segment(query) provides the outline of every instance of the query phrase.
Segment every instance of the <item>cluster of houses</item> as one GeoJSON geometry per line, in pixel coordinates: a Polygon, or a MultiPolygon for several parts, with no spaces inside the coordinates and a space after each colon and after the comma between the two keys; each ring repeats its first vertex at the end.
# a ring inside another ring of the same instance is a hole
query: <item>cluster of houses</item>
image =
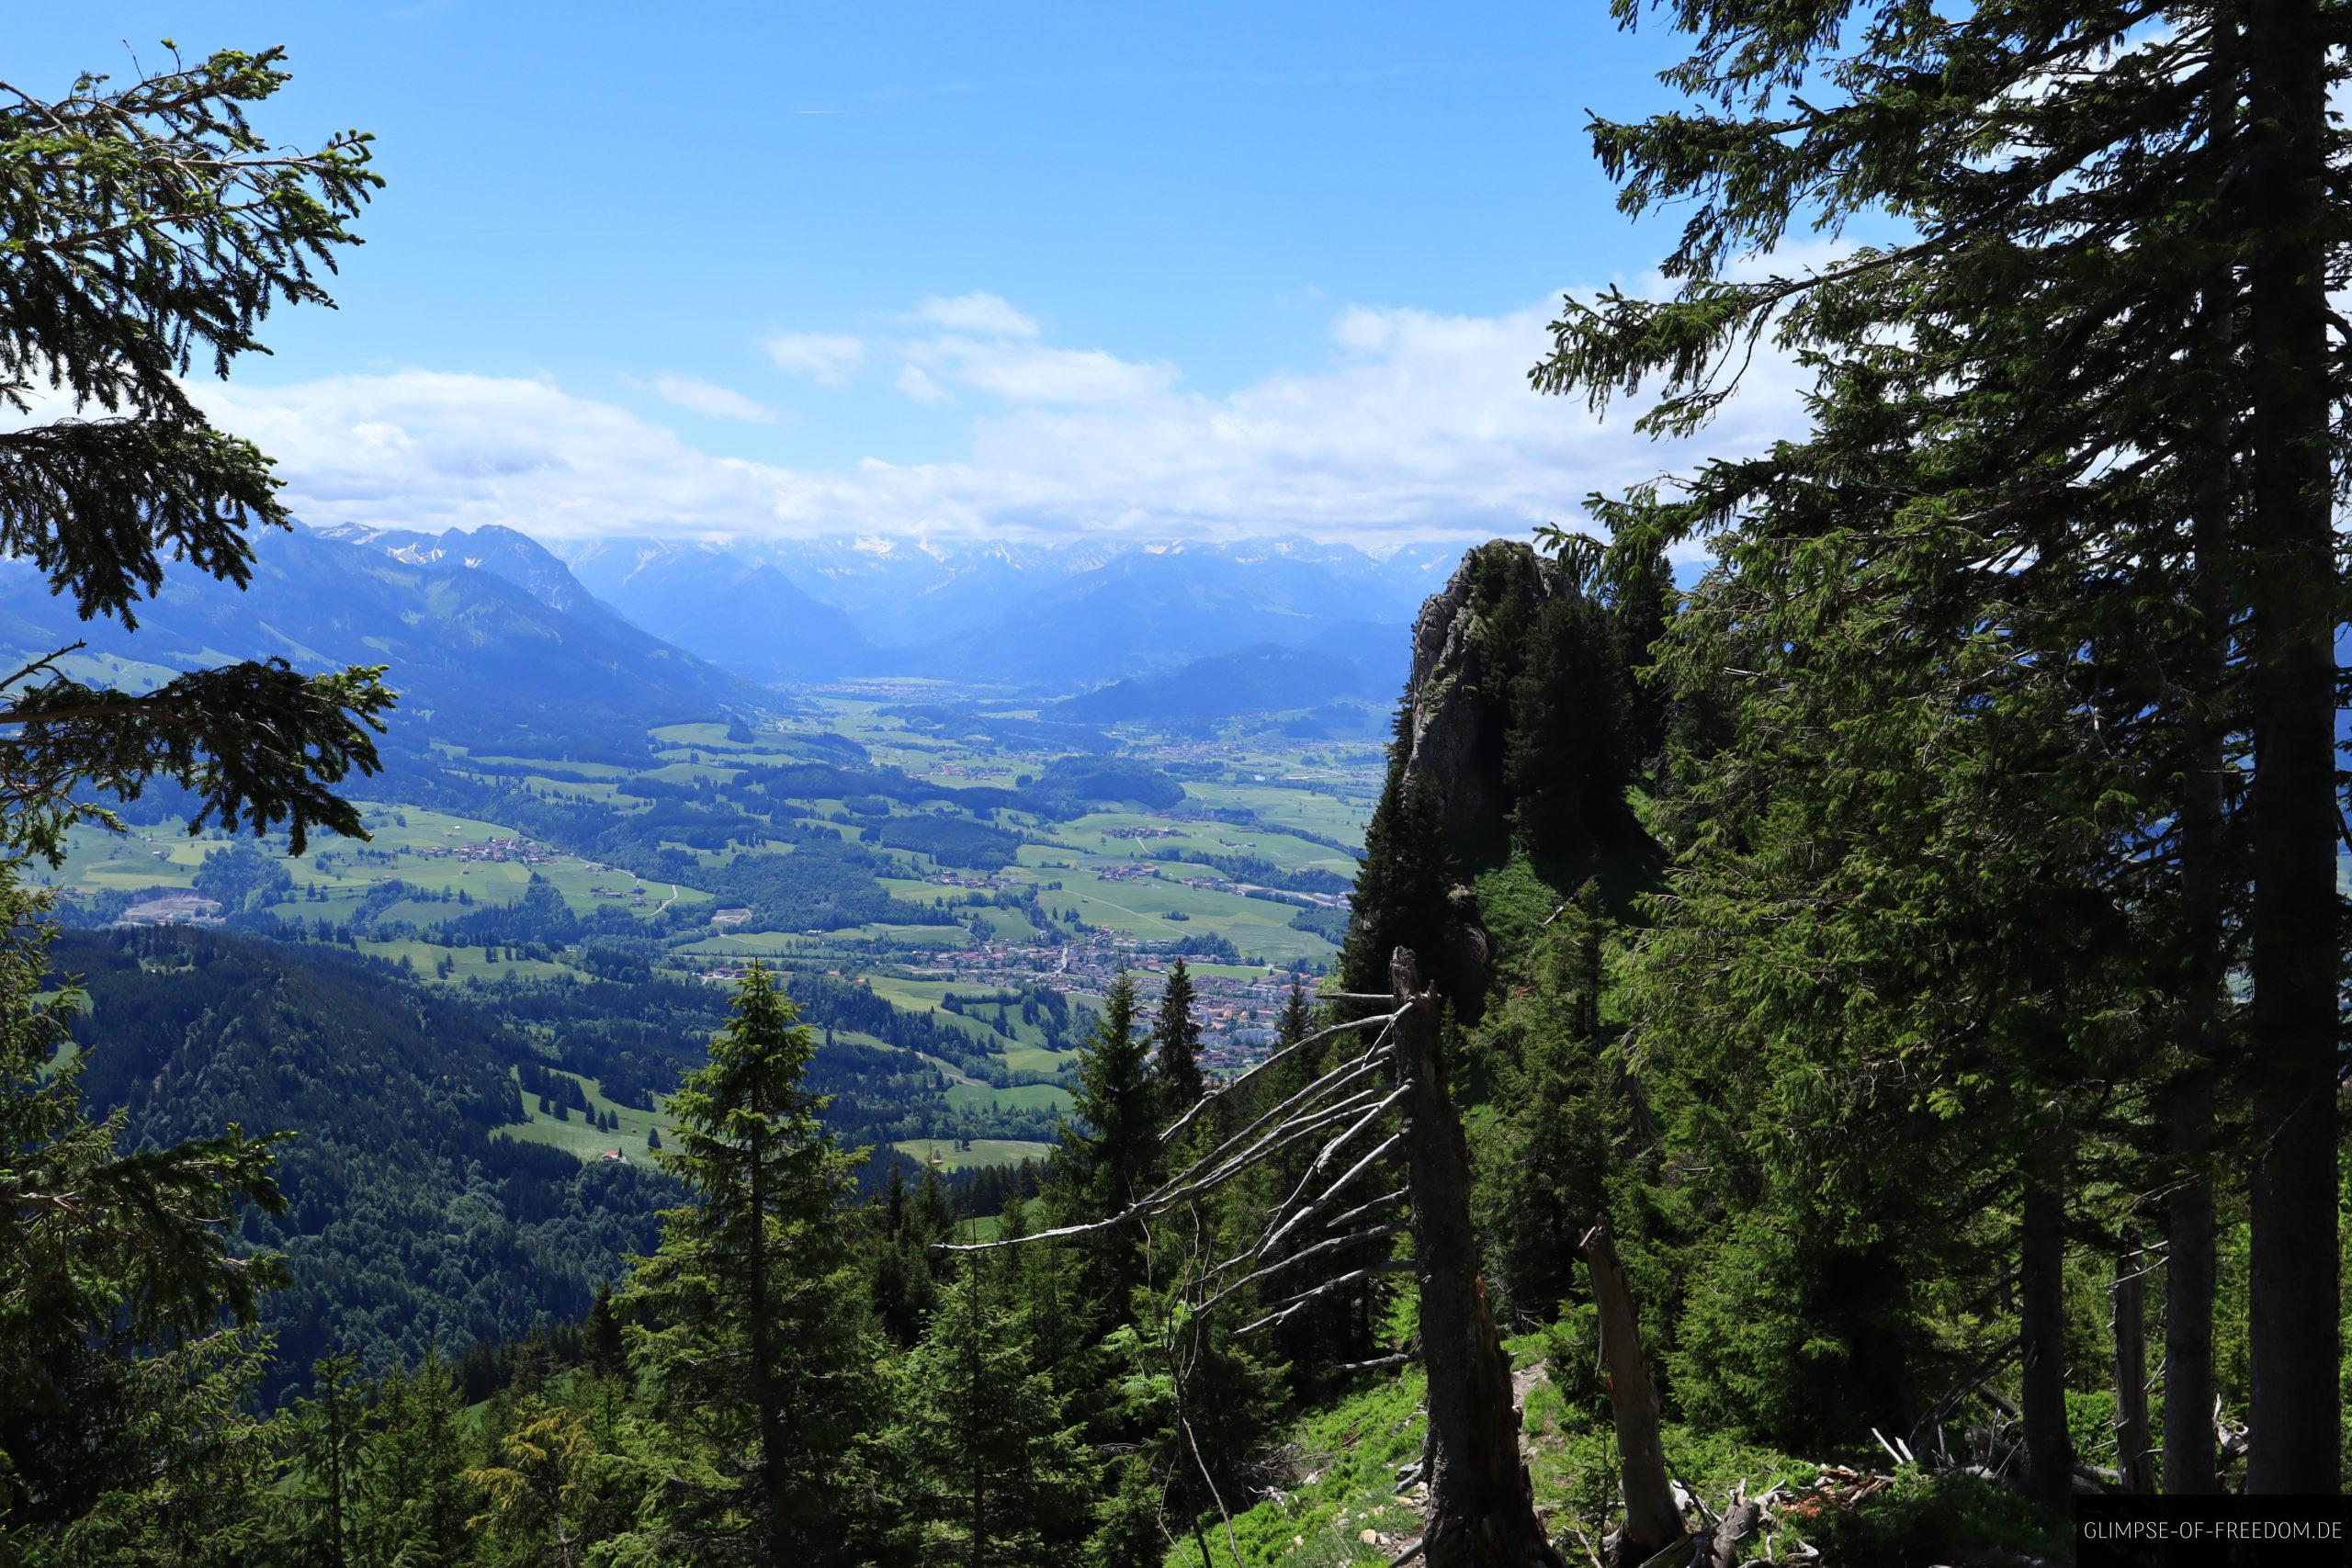
{"type": "MultiPolygon", "coordinates": [[[[503,863],[510,862],[533,866],[550,864],[562,858],[556,852],[527,839],[517,836],[464,842],[452,846],[427,846],[416,852],[424,857],[435,859],[456,859],[462,862],[503,863]]],[[[460,830],[454,828],[444,830],[450,836],[460,830]]]]}
{"type": "Polygon", "coordinates": [[[177,924],[218,925],[222,918],[222,905],[218,901],[192,892],[158,890],[152,896],[126,908],[113,924],[119,927],[141,928],[177,924]]]}

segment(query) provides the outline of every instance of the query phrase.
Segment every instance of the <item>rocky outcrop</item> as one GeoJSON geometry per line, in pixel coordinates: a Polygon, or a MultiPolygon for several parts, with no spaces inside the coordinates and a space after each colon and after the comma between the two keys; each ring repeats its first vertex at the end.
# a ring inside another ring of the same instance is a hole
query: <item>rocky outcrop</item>
{"type": "MultiPolygon", "coordinates": [[[[1447,843],[1464,878],[1508,855],[1512,806],[1503,770],[1510,718],[1509,685],[1522,651],[1516,646],[1536,612],[1556,596],[1575,592],[1557,564],[1523,543],[1495,540],[1471,549],[1442,591],[1427,600],[1414,627],[1403,778],[1406,789],[1426,789],[1436,803],[1447,843]]],[[[1491,942],[1474,891],[1464,879],[1449,889],[1436,969],[1452,977],[1456,1009],[1468,1020],[1478,1017],[1492,972],[1491,942]]]]}
{"type": "Polygon", "coordinates": [[[1439,803],[1450,842],[1474,858],[1507,839],[1510,800],[1503,775],[1504,747],[1510,720],[1508,682],[1519,650],[1499,643],[1524,631],[1528,615],[1559,594],[1574,592],[1557,563],[1522,543],[1497,539],[1471,549],[1443,590],[1427,600],[1414,626],[1409,688],[1412,705],[1405,774],[1408,784],[1430,788],[1439,803]]]}

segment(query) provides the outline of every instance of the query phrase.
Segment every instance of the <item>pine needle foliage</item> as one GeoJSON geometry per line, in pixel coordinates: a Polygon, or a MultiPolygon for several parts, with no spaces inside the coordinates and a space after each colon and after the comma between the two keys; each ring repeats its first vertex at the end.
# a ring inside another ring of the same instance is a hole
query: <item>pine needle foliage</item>
{"type": "MultiPolygon", "coordinates": [[[[194,367],[225,377],[241,355],[266,351],[257,333],[275,306],[334,303],[322,284],[341,249],[359,243],[349,226],[379,184],[367,135],[345,130],[307,153],[271,142],[248,117],[288,80],[280,50],[180,60],[121,85],[87,74],[54,101],[0,81],[0,407],[35,416],[62,400],[68,411],[0,434],[0,552],[30,562],[88,618],[107,615],[135,628],[138,601],[159,592],[172,566],[245,587],[254,574],[254,529],[291,525],[268,457],[254,445],[212,426],[182,381],[194,367]]],[[[306,676],[278,659],[189,672],[144,694],[89,684],[60,666],[67,648],[0,682],[0,799],[15,840],[55,857],[64,824],[102,812],[71,795],[76,782],[129,797],[157,775],[188,787],[200,802],[191,825],[286,826],[299,852],[313,827],[357,836],[358,817],[332,786],[379,766],[373,737],[392,700],[375,667],[306,676]]]]}

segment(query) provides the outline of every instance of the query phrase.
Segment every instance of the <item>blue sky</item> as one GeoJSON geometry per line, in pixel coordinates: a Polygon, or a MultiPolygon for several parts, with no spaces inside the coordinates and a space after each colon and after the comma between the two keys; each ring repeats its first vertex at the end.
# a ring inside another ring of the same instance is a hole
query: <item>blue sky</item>
{"type": "Polygon", "coordinates": [[[1659,26],[1621,34],[1597,2],[1525,6],[558,6],[421,3],[37,6],[13,17],[7,77],[36,91],[59,92],[77,67],[129,71],[127,49],[289,46],[295,83],[264,111],[272,134],[304,142],[347,124],[375,131],[388,187],[366,218],[334,312],[297,312],[272,324],[276,359],[247,363],[212,406],[279,455],[307,514],[432,525],[501,521],[546,532],[1018,532],[1112,527],[1160,536],[1297,530],[1365,539],[1491,530],[1574,513],[1580,494],[1659,467],[1619,418],[1600,431],[1577,405],[1533,400],[1520,382],[1560,289],[1639,276],[1671,239],[1670,220],[1628,224],[1588,152],[1584,111],[1632,115],[1668,102],[1653,77],[1674,41],[1659,26]]]}

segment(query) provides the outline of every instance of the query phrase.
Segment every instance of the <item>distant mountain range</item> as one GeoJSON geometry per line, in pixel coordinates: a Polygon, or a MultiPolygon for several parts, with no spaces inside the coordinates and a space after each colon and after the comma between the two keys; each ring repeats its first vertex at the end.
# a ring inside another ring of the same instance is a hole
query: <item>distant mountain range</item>
{"type": "Polygon", "coordinates": [[[650,633],[751,679],[771,682],[820,680],[871,671],[876,652],[843,609],[811,596],[774,566],[708,543],[620,539],[576,543],[566,551],[571,570],[578,581],[650,633]]]}
{"type": "Polygon", "coordinates": [[[1423,600],[1443,583],[1463,552],[1459,544],[1414,544],[1378,557],[1352,547],[1290,537],[1152,546],[1125,540],[936,541],[841,537],[711,544],[638,538],[553,543],[582,582],[648,629],[756,680],[820,679],[829,674],[903,675],[1066,690],[1160,671],[1257,644],[1316,648],[1358,659],[1368,653],[1402,670],[1406,630],[1423,600]]]}
{"type": "Polygon", "coordinates": [[[85,659],[103,660],[130,682],[237,659],[282,657],[302,670],[384,663],[401,699],[388,745],[396,756],[424,757],[435,741],[525,755],[591,760],[643,754],[645,728],[775,705],[778,694],[655,637],[585,592],[559,560],[511,529],[434,536],[300,529],[258,536],[253,585],[245,592],[187,570],[171,574],[159,596],[138,606],[139,629],[127,633],[115,622],[82,622],[31,568],[14,564],[0,571],[0,645],[37,653],[86,640],[85,659]]]}
{"type": "Polygon", "coordinates": [[[1127,678],[1054,705],[1047,712],[1052,716],[1106,725],[1132,722],[1189,725],[1254,713],[1317,708],[1340,701],[1393,698],[1396,682],[1378,680],[1361,661],[1340,654],[1271,645],[1260,645],[1196,660],[1167,674],[1127,678]]]}
{"type": "Polygon", "coordinates": [[[167,671],[242,658],[283,656],[303,669],[383,662],[402,699],[392,750],[428,762],[433,742],[550,759],[638,755],[649,727],[776,705],[789,684],[852,677],[922,677],[1058,696],[1088,693],[1055,712],[1070,722],[1185,721],[1392,695],[1404,665],[1409,619],[1459,557],[1453,545],[1415,546],[1384,556],[1293,538],[1152,547],[1122,541],[950,543],[832,538],[741,545],[632,538],[544,545],[509,527],[431,532],[336,525],[261,536],[254,587],[245,593],[184,571],[139,611],[140,631],[78,620],[28,566],[0,562],[0,649],[40,654],[79,639],[120,679],[162,679],[167,671]]]}

